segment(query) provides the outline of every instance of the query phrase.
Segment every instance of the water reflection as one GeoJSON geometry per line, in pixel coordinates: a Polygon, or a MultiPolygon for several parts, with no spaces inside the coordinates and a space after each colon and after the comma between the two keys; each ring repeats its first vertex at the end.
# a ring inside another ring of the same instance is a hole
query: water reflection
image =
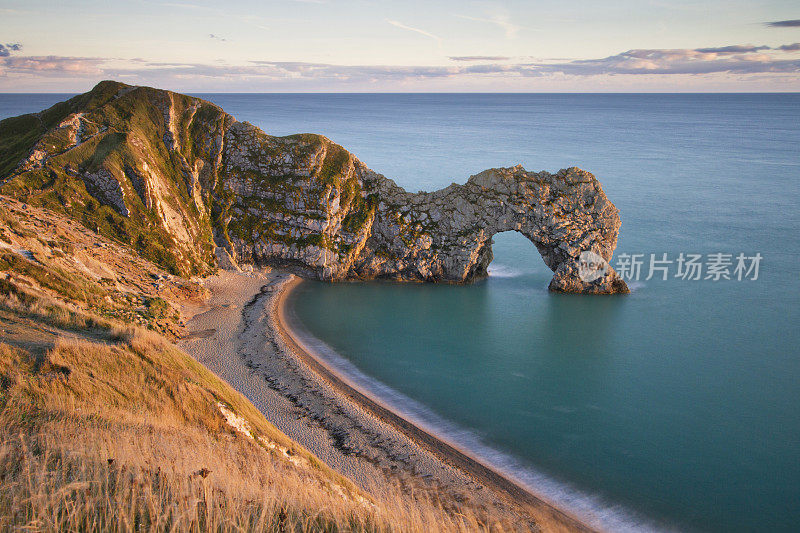
{"type": "Polygon", "coordinates": [[[612,295],[586,298],[580,295],[550,294],[546,299],[546,308],[541,331],[545,344],[554,348],[551,352],[553,355],[574,357],[579,356],[602,357],[607,355],[625,305],[627,296],[623,295],[612,295]]]}

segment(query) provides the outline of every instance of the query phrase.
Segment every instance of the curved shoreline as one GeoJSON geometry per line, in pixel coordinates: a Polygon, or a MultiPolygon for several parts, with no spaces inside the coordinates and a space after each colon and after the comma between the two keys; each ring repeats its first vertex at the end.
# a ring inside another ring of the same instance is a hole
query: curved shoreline
{"type": "Polygon", "coordinates": [[[380,398],[375,397],[359,389],[329,365],[322,357],[303,345],[300,334],[293,330],[287,318],[286,303],[289,295],[303,280],[295,275],[292,279],[282,284],[276,297],[274,305],[270,311],[275,328],[297,357],[325,380],[341,394],[385,423],[393,427],[445,462],[474,478],[487,487],[534,509],[537,515],[542,515],[571,531],[591,532],[595,530],[568,512],[559,508],[485,464],[475,457],[420,427],[384,405],[380,398]]]}

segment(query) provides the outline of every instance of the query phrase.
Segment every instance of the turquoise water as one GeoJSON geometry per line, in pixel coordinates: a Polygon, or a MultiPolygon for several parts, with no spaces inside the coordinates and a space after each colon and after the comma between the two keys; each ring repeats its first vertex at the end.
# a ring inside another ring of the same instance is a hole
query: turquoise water
{"type": "MultiPolygon", "coordinates": [[[[708,254],[717,252],[763,256],[757,281],[638,280],[629,296],[593,297],[548,294],[550,274],[533,246],[517,233],[497,234],[490,279],[470,286],[303,283],[289,302],[302,326],[352,364],[351,369],[391,388],[393,398],[454,440],[597,523],[614,529],[659,528],[718,531],[792,531],[800,521],[800,212],[800,95],[203,95],[238,117],[275,134],[321,132],[352,151],[367,164],[410,190],[434,190],[489,167],[522,164],[531,171],[576,165],[595,173],[623,220],[617,254],[708,254]]],[[[1,95],[0,117],[42,108],[41,97],[33,105],[28,97],[1,95]]]]}

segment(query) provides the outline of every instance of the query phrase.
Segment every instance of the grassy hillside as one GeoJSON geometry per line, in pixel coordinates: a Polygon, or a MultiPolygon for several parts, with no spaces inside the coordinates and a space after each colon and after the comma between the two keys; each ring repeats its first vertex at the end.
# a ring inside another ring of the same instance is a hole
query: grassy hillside
{"type": "Polygon", "coordinates": [[[249,402],[186,355],[155,334],[137,330],[111,330],[106,337],[59,336],[52,347],[40,355],[0,342],[0,530],[19,528],[48,531],[168,530],[389,531],[475,530],[480,524],[469,516],[448,514],[432,503],[418,502],[399,493],[366,496],[271,426],[249,402]]]}
{"type": "Polygon", "coordinates": [[[92,90],[41,112],[0,120],[0,188],[3,194],[58,211],[80,222],[86,227],[126,245],[175,274],[190,275],[210,272],[214,263],[209,215],[193,199],[189,181],[192,171],[187,160],[206,155],[202,146],[191,145],[189,129],[192,125],[210,135],[229,117],[212,104],[186,96],[108,81],[99,84],[92,90]]]}
{"type": "Polygon", "coordinates": [[[173,336],[180,323],[172,302],[177,298],[204,298],[199,284],[178,278],[49,210],[27,206],[0,196],[0,404],[0,530],[31,531],[251,531],[438,531],[511,530],[515,527],[483,509],[458,509],[427,500],[428,496],[389,487],[377,493],[365,494],[272,426],[251,403],[153,329],[173,336]]]}
{"type": "Polygon", "coordinates": [[[215,247],[233,248],[235,241],[247,261],[257,261],[254,245],[274,245],[291,250],[306,249],[310,257],[334,251],[344,263],[365,238],[379,203],[378,194],[365,195],[354,155],[320,135],[308,134],[274,137],[247,123],[241,123],[210,102],[168,91],[105,80],[89,91],[41,112],[0,120],[0,193],[32,205],[51,209],[81,223],[85,227],[131,249],[177,276],[207,275],[216,269],[215,247]]]}
{"type": "Polygon", "coordinates": [[[19,162],[27,156],[42,136],[50,130],[56,127],[69,115],[79,110],[94,110],[110,101],[125,85],[120,83],[108,81],[100,84],[91,91],[77,96],[67,101],[58,103],[44,111],[5,119],[0,122],[0,177],[7,176],[15,169],[19,162]]]}

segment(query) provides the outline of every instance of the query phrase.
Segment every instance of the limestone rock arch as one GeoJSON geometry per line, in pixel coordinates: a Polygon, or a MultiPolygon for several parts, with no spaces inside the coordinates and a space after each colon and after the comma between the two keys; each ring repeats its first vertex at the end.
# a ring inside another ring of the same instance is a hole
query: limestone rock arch
{"type": "Polygon", "coordinates": [[[349,274],[353,277],[368,278],[383,277],[401,280],[468,282],[487,276],[487,268],[493,258],[491,237],[500,232],[517,231],[531,241],[554,274],[549,289],[562,292],[605,293],[628,292],[627,287],[610,266],[600,278],[586,282],[578,274],[578,262],[582,252],[590,250],[609,262],[615,249],[620,223],[619,211],[606,197],[599,183],[592,174],[574,167],[553,174],[546,172],[534,173],[518,167],[490,169],[473,176],[463,185],[454,185],[431,193],[408,193],[384,178],[377,186],[384,208],[378,211],[371,235],[349,274]]]}

